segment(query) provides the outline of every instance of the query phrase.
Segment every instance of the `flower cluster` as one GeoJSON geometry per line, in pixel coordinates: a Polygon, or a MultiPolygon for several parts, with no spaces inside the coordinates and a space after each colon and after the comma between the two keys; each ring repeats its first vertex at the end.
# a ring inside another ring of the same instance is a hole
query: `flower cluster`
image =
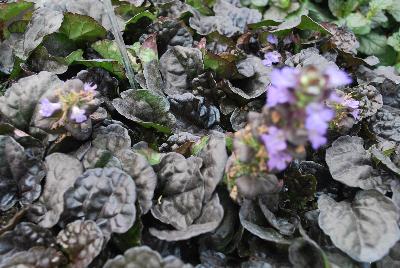
{"type": "MultiPolygon", "coordinates": [[[[264,58],[262,62],[266,67],[268,67],[272,66],[281,62],[282,58],[282,55],[275,49],[278,47],[279,41],[278,37],[276,35],[272,34],[268,34],[266,39],[269,45],[266,49],[271,50],[273,51],[269,51],[264,54],[264,58]]],[[[283,38],[283,45],[287,45],[291,43],[292,43],[292,35],[289,35],[283,38]]]]}
{"type": "MultiPolygon", "coordinates": [[[[275,64],[279,63],[282,57],[280,53],[276,50],[272,50],[274,51],[270,51],[264,54],[264,60],[261,62],[267,67],[269,67],[275,64]]],[[[267,41],[270,45],[271,48],[276,48],[274,47],[278,46],[279,41],[277,36],[272,34],[269,34],[267,37],[267,41]]]]}
{"type": "Polygon", "coordinates": [[[336,109],[332,107],[332,103],[341,107],[346,107],[356,120],[359,114],[358,101],[354,100],[349,97],[340,97],[335,91],[336,88],[349,85],[352,81],[347,73],[334,67],[331,67],[322,72],[313,67],[309,67],[302,70],[291,67],[283,67],[285,68],[273,70],[270,76],[271,84],[267,90],[266,110],[265,114],[269,117],[266,132],[261,135],[260,138],[266,149],[268,156],[267,166],[269,170],[284,170],[297,152],[304,151],[304,145],[307,140],[310,142],[313,149],[317,149],[327,143],[326,136],[330,122],[335,118],[335,113],[336,109]]]}
{"type": "Polygon", "coordinates": [[[88,103],[93,100],[97,93],[97,85],[93,85],[85,82],[82,89],[67,91],[58,91],[57,96],[54,98],[58,100],[52,103],[48,98],[44,98],[40,101],[40,105],[39,114],[43,117],[48,118],[53,116],[60,119],[53,126],[55,129],[57,126],[64,125],[64,121],[68,120],[79,124],[85,122],[88,118],[86,114],[87,112],[83,107],[88,103]]]}

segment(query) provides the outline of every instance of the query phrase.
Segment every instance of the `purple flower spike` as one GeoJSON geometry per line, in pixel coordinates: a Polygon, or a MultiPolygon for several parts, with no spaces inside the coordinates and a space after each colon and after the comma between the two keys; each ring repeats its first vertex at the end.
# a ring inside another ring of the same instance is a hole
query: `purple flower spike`
{"type": "Polygon", "coordinates": [[[291,67],[285,67],[281,69],[276,69],[272,71],[270,76],[271,84],[276,87],[279,88],[296,88],[298,84],[299,76],[300,72],[298,69],[291,67]]]}
{"type": "Polygon", "coordinates": [[[85,114],[85,110],[78,108],[80,107],[74,106],[72,108],[71,114],[70,116],[71,120],[75,120],[76,123],[81,123],[87,120],[87,116],[85,114]]]}
{"type": "Polygon", "coordinates": [[[58,103],[54,103],[50,102],[47,98],[45,98],[41,100],[40,104],[40,108],[39,112],[41,116],[45,117],[49,117],[53,115],[54,112],[61,109],[61,104],[57,102],[58,103]]]}
{"type": "Polygon", "coordinates": [[[84,91],[88,92],[89,93],[95,93],[93,92],[97,89],[97,85],[95,83],[94,85],[90,83],[84,83],[84,91]]]}
{"type": "Polygon", "coordinates": [[[273,34],[269,34],[267,37],[267,41],[271,44],[278,45],[278,40],[277,36],[273,34]]]}
{"type": "Polygon", "coordinates": [[[272,66],[275,63],[279,63],[281,56],[281,54],[277,51],[273,51],[271,52],[267,52],[264,56],[265,59],[261,62],[267,67],[268,67],[272,66]]]}
{"type": "Polygon", "coordinates": [[[289,162],[292,161],[292,156],[285,152],[280,152],[278,153],[269,155],[269,158],[267,163],[269,170],[273,170],[275,169],[279,171],[285,170],[289,162]]]}
{"type": "Polygon", "coordinates": [[[335,115],[334,111],[322,104],[318,103],[312,103],[307,106],[306,111],[307,117],[305,123],[305,127],[308,132],[308,137],[314,150],[317,149],[326,143],[327,141],[325,136],[328,128],[329,121],[333,119],[335,115]]]}
{"type": "Polygon", "coordinates": [[[278,88],[274,86],[271,85],[267,90],[267,106],[269,107],[273,107],[279,104],[288,103],[290,103],[294,101],[294,97],[288,88],[278,88]]]}
{"type": "Polygon", "coordinates": [[[330,88],[335,88],[344,86],[348,85],[352,83],[352,80],[350,76],[344,71],[337,69],[334,67],[329,67],[325,72],[325,74],[328,78],[327,87],[330,88]]]}

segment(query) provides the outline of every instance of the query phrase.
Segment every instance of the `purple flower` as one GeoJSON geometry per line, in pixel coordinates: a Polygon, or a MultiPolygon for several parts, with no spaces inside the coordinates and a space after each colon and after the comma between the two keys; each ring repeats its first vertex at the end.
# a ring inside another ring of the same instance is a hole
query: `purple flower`
{"type": "Polygon", "coordinates": [[[327,143],[327,138],[325,136],[318,133],[314,131],[309,131],[308,136],[309,139],[311,143],[313,149],[317,149],[323,145],[327,143]]]}
{"type": "Polygon", "coordinates": [[[97,88],[97,86],[95,83],[94,85],[90,83],[84,83],[84,91],[90,93],[94,93],[97,88]]]}
{"type": "Polygon", "coordinates": [[[358,109],[356,109],[350,112],[350,113],[353,117],[353,118],[357,120],[360,119],[360,110],[358,109]]]}
{"type": "Polygon", "coordinates": [[[358,109],[359,107],[359,101],[355,100],[351,98],[346,98],[343,103],[343,105],[349,108],[354,109],[358,109]]]}
{"type": "Polygon", "coordinates": [[[273,65],[271,64],[278,63],[279,63],[281,56],[281,54],[277,51],[273,51],[271,52],[267,52],[264,56],[264,60],[261,62],[267,67],[269,67],[273,65]]]}
{"type": "Polygon", "coordinates": [[[285,103],[292,102],[294,101],[294,97],[288,88],[278,88],[272,85],[267,89],[267,106],[269,107],[273,107],[279,104],[285,103]]]}
{"type": "Polygon", "coordinates": [[[332,92],[329,97],[329,101],[331,102],[340,104],[343,103],[344,99],[343,97],[339,95],[335,92],[332,92]]]}
{"type": "Polygon", "coordinates": [[[350,110],[350,114],[352,115],[354,119],[359,119],[360,112],[359,107],[359,101],[355,100],[351,98],[347,98],[343,101],[342,105],[346,107],[350,110]]]}
{"type": "Polygon", "coordinates": [[[277,36],[273,34],[269,34],[267,37],[267,41],[271,44],[277,45],[278,44],[278,40],[277,36]]]}
{"type": "Polygon", "coordinates": [[[275,154],[270,154],[269,157],[267,164],[270,171],[271,170],[275,169],[281,171],[285,169],[290,161],[292,160],[292,156],[287,153],[282,151],[275,154]]]}
{"type": "Polygon", "coordinates": [[[268,160],[267,164],[269,169],[271,170],[275,169],[279,170],[283,170],[287,167],[287,163],[289,163],[293,158],[285,151],[287,147],[285,133],[281,130],[274,126],[270,126],[268,130],[268,134],[261,135],[261,139],[263,142],[267,152],[268,152],[268,160]]]}
{"type": "Polygon", "coordinates": [[[40,108],[39,112],[41,116],[45,117],[49,117],[53,115],[54,112],[61,109],[61,103],[57,102],[58,103],[54,103],[50,102],[47,98],[45,98],[41,100],[40,104],[40,108]]]}
{"type": "Polygon", "coordinates": [[[298,84],[298,80],[300,72],[298,69],[291,67],[284,67],[281,69],[276,69],[272,71],[270,76],[271,84],[276,87],[279,88],[296,88],[298,84]]]}
{"type": "Polygon", "coordinates": [[[359,119],[360,117],[359,101],[352,99],[354,98],[346,97],[342,97],[337,94],[338,93],[333,92],[329,97],[329,101],[336,103],[348,109],[350,113],[353,117],[355,119],[359,119]]]}
{"type": "Polygon", "coordinates": [[[268,134],[264,134],[260,136],[269,154],[273,154],[286,149],[287,147],[285,136],[284,132],[274,126],[270,126],[268,130],[268,134]]]}
{"type": "Polygon", "coordinates": [[[73,106],[72,109],[71,114],[70,116],[71,120],[75,120],[76,123],[81,123],[87,120],[87,116],[85,114],[85,110],[80,108],[76,106],[73,106]]]}
{"type": "Polygon", "coordinates": [[[335,115],[334,116],[334,111],[322,104],[318,103],[310,103],[306,108],[306,113],[307,117],[305,123],[305,127],[308,132],[308,137],[311,143],[313,148],[316,149],[325,144],[327,141],[325,137],[328,127],[329,121],[333,119],[335,115]]]}
{"type": "Polygon", "coordinates": [[[326,69],[325,74],[328,78],[327,87],[330,88],[335,88],[347,85],[352,83],[352,80],[350,76],[344,71],[337,69],[334,67],[328,67],[330,68],[326,69]]]}

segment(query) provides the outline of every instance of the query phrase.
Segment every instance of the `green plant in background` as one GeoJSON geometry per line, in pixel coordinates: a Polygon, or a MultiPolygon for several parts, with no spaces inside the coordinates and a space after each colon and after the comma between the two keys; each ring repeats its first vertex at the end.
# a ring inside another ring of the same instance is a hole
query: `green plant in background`
{"type": "Polygon", "coordinates": [[[359,52],[368,56],[374,55],[380,59],[381,65],[396,65],[400,69],[400,58],[399,54],[400,50],[400,1],[396,0],[241,0],[241,4],[261,11],[265,20],[281,21],[301,15],[307,15],[319,22],[333,22],[340,26],[343,26],[353,31],[360,43],[359,52]]]}
{"type": "Polygon", "coordinates": [[[241,5],[260,10],[263,14],[264,19],[268,19],[276,21],[282,21],[293,13],[299,10],[303,5],[303,3],[308,1],[286,0],[241,0],[241,5]]]}
{"type": "Polygon", "coordinates": [[[347,27],[355,33],[360,43],[358,51],[364,54],[377,56],[380,60],[382,65],[391,65],[396,64],[397,54],[400,50],[400,41],[398,32],[400,19],[400,1],[394,0],[373,0],[369,1],[363,0],[329,0],[328,5],[331,12],[336,18],[335,22],[339,25],[347,27]]]}

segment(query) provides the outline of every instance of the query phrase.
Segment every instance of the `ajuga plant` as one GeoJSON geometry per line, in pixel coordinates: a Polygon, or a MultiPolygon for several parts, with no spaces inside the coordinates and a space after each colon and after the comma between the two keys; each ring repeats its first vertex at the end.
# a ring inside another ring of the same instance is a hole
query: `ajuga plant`
{"type": "Polygon", "coordinates": [[[359,102],[348,95],[339,96],[335,89],[351,84],[352,79],[346,72],[333,67],[328,68],[322,71],[312,66],[300,69],[286,66],[280,69],[276,69],[271,72],[271,84],[267,90],[267,100],[261,114],[250,114],[248,125],[242,130],[235,133],[234,144],[234,158],[229,171],[229,179],[237,179],[244,175],[260,176],[260,172],[267,174],[273,174],[285,170],[290,162],[295,159],[304,159],[306,154],[306,147],[309,142],[314,151],[327,143],[327,132],[329,127],[339,123],[348,114],[359,120],[359,102]],[[252,152],[256,154],[254,158],[246,152],[252,152]]]}

